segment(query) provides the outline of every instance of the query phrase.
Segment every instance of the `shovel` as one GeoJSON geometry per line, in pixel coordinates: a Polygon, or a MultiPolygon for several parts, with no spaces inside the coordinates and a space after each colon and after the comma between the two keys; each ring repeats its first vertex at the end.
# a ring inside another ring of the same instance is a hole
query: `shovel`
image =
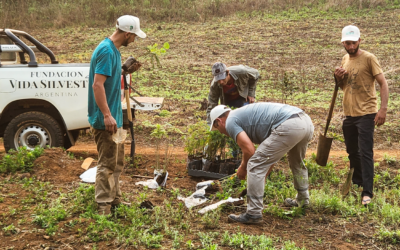
{"type": "Polygon", "coordinates": [[[350,170],[347,176],[347,178],[345,182],[341,188],[340,192],[343,197],[347,195],[349,192],[351,187],[352,181],[352,177],[354,172],[354,168],[350,168],[350,170]]]}
{"type": "Polygon", "coordinates": [[[334,106],[338,91],[339,86],[336,77],[335,78],[335,87],[329,111],[325,128],[324,135],[320,134],[319,137],[318,142],[317,153],[316,162],[321,166],[326,166],[328,159],[333,139],[334,138],[330,138],[326,137],[327,131],[328,130],[332,115],[334,106]]]}
{"type": "Polygon", "coordinates": [[[129,123],[129,127],[131,135],[131,149],[130,154],[131,162],[130,161],[131,165],[133,162],[135,151],[135,143],[133,125],[132,116],[132,112],[130,104],[129,89],[126,77],[126,72],[123,76],[124,82],[124,91],[127,107],[127,114],[129,123]]]}

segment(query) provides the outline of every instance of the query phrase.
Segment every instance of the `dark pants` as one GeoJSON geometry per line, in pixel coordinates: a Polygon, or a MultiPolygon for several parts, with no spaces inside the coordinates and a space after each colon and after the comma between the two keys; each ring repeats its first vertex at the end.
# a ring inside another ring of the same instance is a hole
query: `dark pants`
{"type": "Polygon", "coordinates": [[[240,96],[236,99],[225,103],[227,104],[224,104],[230,107],[239,108],[249,104],[246,100],[246,99],[240,96]]]}
{"type": "Polygon", "coordinates": [[[373,197],[374,162],[373,161],[373,138],[375,125],[374,120],[376,114],[370,114],[358,117],[351,117],[347,116],[343,123],[343,131],[347,152],[349,155],[350,167],[355,169],[352,180],[353,183],[363,187],[362,196],[366,196],[373,197]]]}

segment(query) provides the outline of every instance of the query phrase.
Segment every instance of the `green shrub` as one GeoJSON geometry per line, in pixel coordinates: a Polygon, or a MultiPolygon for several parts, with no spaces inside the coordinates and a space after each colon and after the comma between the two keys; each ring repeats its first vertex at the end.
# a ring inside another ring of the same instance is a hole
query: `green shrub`
{"type": "Polygon", "coordinates": [[[14,173],[18,171],[25,172],[29,172],[31,171],[33,167],[33,163],[37,157],[38,158],[44,152],[44,148],[37,147],[33,150],[31,151],[29,150],[25,147],[21,147],[18,151],[12,150],[9,151],[0,161],[0,173],[10,173],[8,172],[14,173]]]}

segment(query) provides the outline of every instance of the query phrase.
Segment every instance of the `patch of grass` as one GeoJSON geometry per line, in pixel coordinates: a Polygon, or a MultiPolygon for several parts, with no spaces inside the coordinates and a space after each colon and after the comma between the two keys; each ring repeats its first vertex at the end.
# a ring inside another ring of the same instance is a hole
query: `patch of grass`
{"type": "Polygon", "coordinates": [[[2,231],[3,229],[5,235],[9,235],[18,233],[19,232],[19,228],[18,230],[14,225],[15,224],[11,224],[7,226],[2,228],[2,231]]]}
{"type": "Polygon", "coordinates": [[[31,151],[29,150],[25,147],[21,147],[19,150],[15,151],[16,150],[11,150],[5,155],[3,157],[0,161],[0,173],[14,173],[18,171],[25,172],[30,172],[32,169],[34,160],[40,156],[44,152],[43,148],[36,147],[35,149],[31,151]]]}
{"type": "MultiPolygon", "coordinates": [[[[252,249],[256,250],[267,249],[275,249],[275,241],[271,238],[264,235],[250,235],[242,233],[231,234],[226,230],[222,238],[221,243],[223,246],[227,246],[231,248],[238,249],[252,249]]],[[[300,250],[305,248],[296,247],[296,244],[292,241],[284,241],[281,249],[292,250],[300,250]]]]}
{"type": "Polygon", "coordinates": [[[202,219],[201,219],[206,229],[214,229],[219,227],[219,224],[221,215],[221,211],[220,209],[217,209],[210,211],[203,215],[202,219]]]}
{"type": "Polygon", "coordinates": [[[385,153],[383,157],[383,159],[388,165],[392,165],[396,163],[397,159],[396,161],[396,158],[389,155],[385,153]]]}
{"type": "Polygon", "coordinates": [[[213,243],[216,237],[220,235],[219,234],[218,232],[199,232],[198,235],[200,239],[201,244],[204,249],[217,249],[218,245],[213,243]]]}
{"type": "Polygon", "coordinates": [[[345,200],[342,200],[341,196],[338,190],[332,190],[322,189],[317,189],[312,191],[310,199],[312,203],[311,208],[315,211],[321,213],[336,214],[340,214],[345,217],[354,216],[360,213],[360,208],[361,201],[349,195],[345,200]]]}
{"type": "Polygon", "coordinates": [[[39,225],[43,228],[45,228],[46,233],[49,235],[54,235],[58,230],[58,223],[66,218],[68,214],[62,203],[62,198],[64,197],[59,197],[59,198],[51,202],[50,205],[40,204],[39,204],[33,217],[34,217],[33,222],[39,225]]]}
{"type": "Polygon", "coordinates": [[[382,226],[377,234],[378,239],[385,242],[396,245],[396,244],[400,244],[400,230],[396,230],[392,231],[382,226]]]}
{"type": "Polygon", "coordinates": [[[167,117],[171,116],[171,112],[167,110],[161,110],[159,114],[159,116],[163,117],[167,117]]]}
{"type": "Polygon", "coordinates": [[[312,184],[316,184],[325,183],[327,182],[332,184],[335,185],[339,184],[340,180],[339,176],[335,170],[335,164],[332,162],[328,162],[326,166],[319,166],[314,160],[310,159],[306,159],[305,158],[304,163],[308,170],[309,178],[309,183],[312,184]]]}

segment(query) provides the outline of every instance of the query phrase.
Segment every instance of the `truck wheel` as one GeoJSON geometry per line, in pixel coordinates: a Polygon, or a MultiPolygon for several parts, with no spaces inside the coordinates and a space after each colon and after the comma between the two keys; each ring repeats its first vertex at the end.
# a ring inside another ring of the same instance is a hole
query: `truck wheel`
{"type": "Polygon", "coordinates": [[[17,149],[22,146],[28,147],[26,149],[33,150],[37,146],[44,148],[47,146],[54,147],[60,147],[64,145],[64,140],[61,127],[55,119],[49,115],[41,112],[32,111],[20,114],[16,117],[8,124],[4,133],[4,146],[7,151],[11,149],[17,149]]]}

